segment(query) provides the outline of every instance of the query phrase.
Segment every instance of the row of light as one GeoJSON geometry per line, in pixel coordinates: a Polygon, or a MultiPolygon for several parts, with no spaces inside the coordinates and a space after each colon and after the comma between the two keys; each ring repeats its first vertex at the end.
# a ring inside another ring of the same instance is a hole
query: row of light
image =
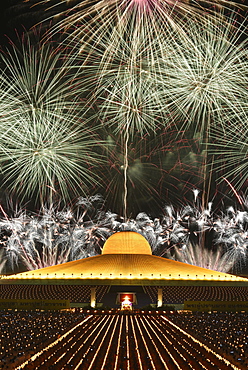
{"type": "Polygon", "coordinates": [[[161,316],[162,319],[164,320],[172,326],[177,330],[181,331],[182,333],[190,338],[196,343],[198,343],[203,347],[209,352],[213,353],[216,357],[223,361],[228,365],[234,369],[236,370],[240,370],[239,369],[225,358],[223,357],[219,354],[214,351],[206,345],[192,336],[181,328],[171,321],[166,317],[165,316],[161,316]]]}
{"type": "MultiPolygon", "coordinates": [[[[39,273],[39,275],[32,273],[33,274],[27,273],[20,273],[17,275],[13,275],[10,277],[7,275],[0,277],[3,279],[13,280],[25,278],[32,279],[37,278],[41,279],[54,278],[59,278],[63,277],[70,278],[70,277],[75,278],[81,277],[82,278],[91,278],[93,277],[99,279],[102,278],[119,278],[117,277],[124,278],[142,278],[140,279],[147,278],[145,279],[153,278],[157,278],[159,277],[164,279],[168,277],[184,279],[198,279],[202,278],[207,280],[211,280],[216,277],[216,275],[200,275],[196,274],[197,275],[189,274],[185,275],[179,274],[178,275],[174,274],[163,275],[161,274],[155,275],[157,274],[145,274],[147,275],[139,274],[129,274],[125,275],[121,274],[103,274],[101,273],[93,276],[93,273],[83,275],[83,273],[79,274],[73,274],[75,273],[68,274],[64,273],[60,274],[55,273],[53,274],[50,273],[44,274],[39,273]]],[[[225,275],[223,278],[223,275],[217,275],[220,280],[239,280],[246,281],[248,280],[234,275],[225,275]]]]}
{"type": "MultiPolygon", "coordinates": [[[[142,323],[142,325],[146,332],[150,340],[150,344],[151,342],[155,348],[156,349],[155,354],[159,354],[160,352],[160,351],[152,337],[147,329],[147,327],[144,323],[142,319],[140,319],[142,323]]],[[[149,355],[149,358],[151,362],[152,367],[156,370],[156,366],[153,361],[152,355],[146,342],[145,339],[142,334],[141,335],[142,339],[146,349],[149,355]]],[[[166,362],[161,356],[160,359],[163,363],[164,366],[166,370],[169,370],[166,364],[166,362]]],[[[137,319],[137,325],[139,329],[140,333],[141,333],[142,333],[140,324],[139,323],[137,319]]],[[[155,332],[152,334],[155,335],[155,332]]]]}
{"type": "Polygon", "coordinates": [[[76,329],[81,326],[93,316],[91,315],[89,316],[88,316],[78,324],[76,325],[71,329],[64,334],[60,336],[57,340],[51,343],[46,347],[42,349],[42,350],[38,352],[29,359],[22,364],[18,366],[18,370],[20,370],[26,367],[26,365],[30,362],[32,362],[43,353],[47,351],[48,349],[52,347],[59,342],[60,342],[76,329]]]}
{"type": "MultiPolygon", "coordinates": [[[[162,342],[160,335],[159,337],[158,332],[162,333],[163,337],[164,335],[164,334],[158,326],[159,325],[154,325],[156,328],[156,332],[152,327],[150,321],[151,320],[149,317],[149,322],[146,317],[142,317],[141,320],[144,321],[144,320],[146,321],[146,325],[150,327],[150,329],[156,337],[167,353],[170,358],[171,356],[171,358],[176,365],[177,365],[178,369],[180,369],[180,366],[176,360],[173,356],[170,350],[169,349],[171,348],[172,344],[168,338],[165,339],[170,343],[170,346],[166,346],[163,341],[162,342]]],[[[166,364],[163,365],[166,366],[166,364]]],[[[144,323],[143,325],[145,325],[144,323]]],[[[180,344],[181,346],[181,343],[180,344]]],[[[186,362],[186,359],[185,360],[186,362]]]]}

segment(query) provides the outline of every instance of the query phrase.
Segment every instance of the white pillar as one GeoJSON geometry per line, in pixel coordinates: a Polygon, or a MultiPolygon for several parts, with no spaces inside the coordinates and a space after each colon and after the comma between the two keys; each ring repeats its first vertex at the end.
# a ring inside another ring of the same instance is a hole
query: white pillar
{"type": "Polygon", "coordinates": [[[163,295],[162,288],[158,288],[158,296],[157,303],[157,307],[161,307],[163,304],[163,295]]]}
{"type": "Polygon", "coordinates": [[[96,289],[95,287],[91,287],[91,297],[90,306],[93,308],[97,307],[96,306],[96,289]]]}

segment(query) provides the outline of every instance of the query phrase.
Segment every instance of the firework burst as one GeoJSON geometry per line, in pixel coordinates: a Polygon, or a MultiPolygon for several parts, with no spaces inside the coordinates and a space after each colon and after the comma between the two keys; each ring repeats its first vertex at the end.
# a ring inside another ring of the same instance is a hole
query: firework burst
{"type": "Polygon", "coordinates": [[[85,51],[79,55],[83,62],[82,67],[82,74],[86,73],[86,76],[96,76],[97,80],[93,88],[94,82],[91,78],[87,79],[82,79],[81,89],[87,92],[91,90],[89,99],[90,103],[96,107],[98,118],[101,122],[108,130],[112,130],[115,135],[119,135],[120,139],[120,146],[123,150],[122,155],[123,159],[122,163],[124,182],[123,193],[124,213],[127,220],[127,204],[128,182],[130,170],[130,142],[136,141],[151,131],[155,132],[162,124],[163,111],[162,104],[157,98],[156,87],[152,80],[150,74],[146,75],[144,67],[136,68],[136,66],[141,64],[144,56],[138,56],[137,50],[130,61],[130,51],[127,46],[128,43],[123,38],[123,43],[127,49],[122,53],[119,45],[118,51],[115,55],[111,55],[111,60],[105,60],[108,53],[109,47],[114,47],[111,41],[109,45],[103,41],[103,45],[108,46],[104,50],[96,48],[85,60],[85,51]],[[96,52],[101,60],[99,65],[95,64],[96,52]],[[133,61],[136,57],[136,62],[133,61]]]}
{"type": "Polygon", "coordinates": [[[0,250],[0,275],[4,270],[4,268],[6,263],[6,259],[4,255],[4,250],[2,247],[0,250]]]}
{"type": "MultiPolygon", "coordinates": [[[[62,110],[68,109],[69,114],[72,102],[76,100],[76,96],[73,92],[73,83],[74,81],[68,73],[69,68],[72,68],[73,59],[66,57],[64,52],[58,47],[53,47],[52,43],[44,43],[39,41],[39,35],[25,35],[14,43],[11,42],[7,51],[1,53],[1,60],[2,64],[1,79],[2,94],[1,101],[1,115],[8,119],[17,116],[17,121],[20,115],[29,113],[31,115],[42,112],[49,113],[55,117],[62,117],[62,110]],[[35,37],[35,42],[32,38],[35,37]]],[[[68,113],[66,119],[70,119],[68,113]]]]}
{"type": "Polygon", "coordinates": [[[102,198],[98,195],[86,198],[80,197],[77,203],[77,211],[75,215],[70,208],[60,210],[58,205],[51,204],[47,207],[43,206],[38,214],[29,214],[22,209],[14,211],[12,217],[8,217],[1,207],[5,217],[0,220],[1,240],[2,246],[1,251],[3,259],[3,267],[6,261],[6,267],[10,270],[14,271],[19,268],[30,270],[37,269],[99,254],[103,243],[110,234],[111,227],[113,227],[115,221],[116,215],[102,211],[102,198]]]}
{"type": "Polygon", "coordinates": [[[101,162],[100,155],[96,153],[100,143],[95,134],[97,127],[93,130],[81,120],[79,112],[79,105],[71,89],[71,77],[67,76],[68,66],[66,61],[64,65],[59,52],[52,51],[50,46],[42,45],[35,47],[28,43],[27,49],[23,50],[19,59],[15,47],[12,53],[2,56],[7,69],[2,75],[3,93],[1,97],[0,140],[0,161],[2,165],[2,173],[5,178],[5,182],[12,191],[20,191],[23,196],[35,196],[43,200],[49,195],[58,193],[64,199],[68,199],[69,195],[86,190],[88,184],[93,182],[96,178],[91,170],[93,165],[101,162]]]}
{"type": "Polygon", "coordinates": [[[212,126],[226,126],[233,118],[240,119],[246,109],[247,91],[247,40],[243,38],[244,28],[242,24],[235,30],[234,21],[227,24],[219,24],[218,29],[212,21],[208,21],[203,28],[199,23],[191,26],[187,42],[178,35],[177,39],[172,39],[170,57],[162,56],[158,64],[165,75],[160,81],[164,86],[163,90],[165,99],[168,103],[169,109],[176,122],[180,124],[179,130],[188,129],[193,125],[193,134],[203,133],[204,141],[208,140],[212,126]]]}
{"type": "Polygon", "coordinates": [[[85,189],[86,184],[93,181],[90,168],[100,157],[92,150],[97,144],[96,140],[92,139],[92,133],[82,125],[74,125],[61,119],[55,119],[48,114],[36,115],[36,118],[21,114],[19,118],[18,122],[14,122],[13,127],[9,127],[7,131],[2,130],[1,137],[1,141],[0,160],[2,164],[2,172],[6,179],[5,182],[12,191],[18,190],[25,196],[40,196],[43,200],[51,191],[55,194],[58,190],[64,200],[68,198],[69,189],[75,193],[80,188],[85,189]]]}
{"type": "Polygon", "coordinates": [[[199,244],[192,245],[190,242],[186,247],[186,245],[182,248],[175,247],[175,259],[178,261],[201,267],[210,269],[216,271],[227,272],[227,273],[231,271],[237,262],[237,260],[227,252],[220,247],[215,250],[210,250],[206,248],[202,248],[199,244]]]}
{"type": "Polygon", "coordinates": [[[214,224],[214,228],[216,232],[216,238],[215,240],[216,244],[221,245],[227,252],[231,260],[238,260],[241,264],[246,262],[247,255],[248,237],[248,232],[247,228],[248,222],[248,215],[247,211],[236,210],[232,207],[229,207],[224,214],[220,218],[216,220],[214,224]]]}

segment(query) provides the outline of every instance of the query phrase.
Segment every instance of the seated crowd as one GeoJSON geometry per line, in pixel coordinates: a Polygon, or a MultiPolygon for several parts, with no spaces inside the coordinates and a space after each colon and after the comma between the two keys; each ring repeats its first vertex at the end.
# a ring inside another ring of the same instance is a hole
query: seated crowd
{"type": "MultiPolygon", "coordinates": [[[[0,293],[1,299],[58,299],[69,300],[74,303],[85,302],[90,302],[91,287],[82,285],[47,285],[43,284],[37,285],[26,285],[10,284],[8,285],[0,284],[0,293]]],[[[98,302],[101,302],[102,298],[109,288],[109,286],[101,286],[96,286],[96,297],[98,302]]]]}
{"type": "Polygon", "coordinates": [[[247,335],[247,316],[242,314],[194,314],[146,315],[139,314],[127,315],[113,315],[107,314],[86,316],[79,312],[67,311],[63,312],[13,311],[2,311],[0,323],[2,328],[0,342],[1,346],[0,361],[0,369],[9,370],[63,370],[79,368],[83,370],[91,369],[108,369],[135,370],[141,367],[145,369],[164,370],[168,365],[170,370],[182,369],[187,370],[214,370],[219,369],[226,370],[233,369],[232,365],[215,355],[220,349],[220,355],[233,363],[238,361],[240,369],[247,369],[247,362],[245,358],[247,335]]]}
{"type": "Polygon", "coordinates": [[[31,311],[19,311],[3,310],[1,312],[0,326],[1,324],[0,341],[0,369],[8,370],[13,369],[19,364],[23,362],[39,350],[49,343],[53,341],[71,328],[80,320],[82,320],[82,314],[69,312],[47,311],[49,312],[31,311]]]}
{"type": "Polygon", "coordinates": [[[236,363],[240,367],[247,369],[248,365],[247,351],[248,349],[248,317],[247,313],[197,313],[193,314],[187,313],[181,313],[176,315],[170,316],[171,321],[192,335],[212,349],[231,361],[236,363]]]}
{"type": "MultiPolygon", "coordinates": [[[[248,287],[230,286],[166,286],[162,287],[163,297],[163,302],[166,302],[166,304],[179,304],[189,300],[200,301],[246,301],[248,293],[248,287]]],[[[154,286],[148,286],[143,288],[148,295],[153,303],[157,303],[158,291],[158,287],[154,286]]]]}

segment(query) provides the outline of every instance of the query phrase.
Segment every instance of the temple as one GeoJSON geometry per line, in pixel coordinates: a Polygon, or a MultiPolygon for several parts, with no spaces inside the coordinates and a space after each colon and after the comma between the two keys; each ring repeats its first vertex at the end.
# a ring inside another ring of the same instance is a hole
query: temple
{"type": "MultiPolygon", "coordinates": [[[[140,287],[148,294],[152,295],[156,294],[156,303],[158,307],[163,305],[165,302],[166,289],[170,287],[177,287],[182,289],[182,297],[184,288],[191,288],[190,299],[195,295],[191,292],[201,289],[211,292],[215,288],[233,287],[234,290],[238,287],[248,288],[248,279],[233,275],[219,272],[171,260],[153,255],[148,241],[140,233],[129,231],[122,231],[111,235],[104,244],[101,255],[78,260],[62,264],[17,274],[3,277],[0,281],[0,289],[3,290],[3,286],[12,285],[26,286],[27,299],[29,295],[28,285],[32,291],[36,291],[38,285],[48,292],[47,299],[51,298],[49,286],[53,286],[53,292],[60,291],[59,295],[53,294],[60,299],[64,299],[62,286],[66,290],[67,285],[76,292],[82,285],[90,294],[90,305],[95,308],[97,301],[97,292],[107,286],[105,293],[110,290],[110,287],[118,287],[115,292],[116,297],[121,294],[130,293],[134,294],[135,300],[138,299],[138,294],[133,287],[140,287]],[[43,287],[47,285],[47,290],[43,287]]],[[[232,300],[237,298],[237,291],[234,291],[232,300]]],[[[210,295],[208,299],[212,299],[210,295]]]]}

